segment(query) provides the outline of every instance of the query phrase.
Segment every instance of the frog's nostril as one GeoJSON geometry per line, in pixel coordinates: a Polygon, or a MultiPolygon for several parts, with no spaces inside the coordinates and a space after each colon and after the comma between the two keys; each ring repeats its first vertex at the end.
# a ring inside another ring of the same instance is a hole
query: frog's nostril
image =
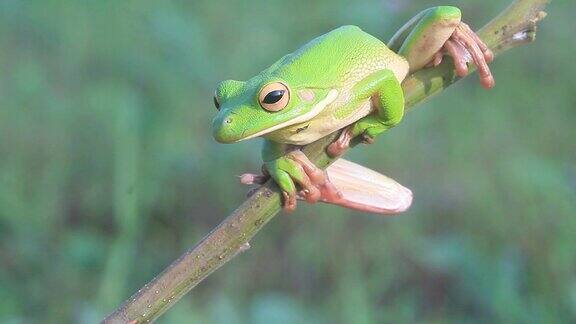
{"type": "Polygon", "coordinates": [[[231,114],[226,114],[221,112],[213,121],[213,133],[214,137],[218,142],[225,143],[230,143],[236,140],[238,129],[237,121],[234,116],[229,115],[231,114]]]}

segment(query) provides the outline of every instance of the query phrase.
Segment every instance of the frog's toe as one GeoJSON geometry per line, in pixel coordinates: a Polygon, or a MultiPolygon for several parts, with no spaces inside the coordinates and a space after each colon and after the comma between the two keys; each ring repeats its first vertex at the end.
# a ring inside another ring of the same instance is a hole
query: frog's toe
{"type": "Polygon", "coordinates": [[[326,151],[331,158],[337,157],[343,155],[345,151],[349,148],[349,142],[345,142],[339,141],[337,140],[329,145],[326,150],[326,151]]]}
{"type": "Polygon", "coordinates": [[[309,203],[315,203],[319,201],[321,197],[321,193],[319,189],[313,186],[308,188],[304,189],[299,192],[299,197],[300,197],[305,200],[309,203]]]}
{"type": "Polygon", "coordinates": [[[296,209],[297,205],[296,194],[293,192],[288,192],[284,191],[282,192],[283,198],[283,210],[287,213],[291,213],[296,209]]]}
{"type": "Polygon", "coordinates": [[[443,60],[443,56],[444,54],[442,50],[439,50],[439,51],[435,53],[429,63],[425,65],[426,68],[430,68],[435,67],[441,64],[443,60]]]}
{"type": "Polygon", "coordinates": [[[288,157],[293,160],[300,165],[305,173],[308,177],[312,183],[315,183],[324,179],[324,171],[319,168],[312,162],[308,158],[302,151],[297,150],[289,153],[288,157]]]}
{"type": "Polygon", "coordinates": [[[331,183],[325,171],[322,172],[322,177],[318,177],[313,183],[315,186],[312,191],[305,189],[300,192],[299,197],[306,200],[310,203],[315,203],[319,201],[330,202],[334,202],[340,200],[342,196],[341,192],[331,183]]]}
{"type": "Polygon", "coordinates": [[[453,62],[455,67],[456,73],[459,77],[463,77],[467,75],[469,70],[467,64],[469,60],[470,55],[468,51],[460,44],[452,40],[447,40],[445,44],[444,43],[444,48],[449,56],[452,57],[453,62]]]}
{"type": "Polygon", "coordinates": [[[467,63],[472,62],[477,68],[482,86],[488,89],[494,86],[495,82],[488,64],[494,59],[494,54],[470,27],[462,21],[455,30],[448,41],[447,40],[443,48],[453,59],[455,66],[457,75],[462,77],[468,74],[468,70],[467,63]]]}

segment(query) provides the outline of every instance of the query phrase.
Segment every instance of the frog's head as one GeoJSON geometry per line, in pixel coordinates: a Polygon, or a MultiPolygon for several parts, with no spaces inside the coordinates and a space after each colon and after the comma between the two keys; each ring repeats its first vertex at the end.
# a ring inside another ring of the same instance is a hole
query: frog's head
{"type": "MultiPolygon", "coordinates": [[[[347,69],[352,64],[362,64],[353,60],[363,60],[359,52],[364,50],[364,43],[357,41],[370,36],[355,26],[343,26],[314,39],[294,52],[285,56],[258,75],[245,82],[235,81],[224,81],[218,86],[215,96],[215,102],[219,111],[213,122],[213,133],[216,140],[225,144],[268,134],[277,130],[308,121],[314,118],[336,99],[343,87],[347,69]]],[[[381,43],[373,37],[373,42],[381,43]]]]}
{"type": "Polygon", "coordinates": [[[330,103],[336,98],[338,91],[327,88],[312,87],[289,81],[285,78],[281,78],[271,73],[263,73],[245,82],[229,80],[221,82],[217,88],[214,99],[218,113],[214,119],[212,125],[214,138],[220,143],[231,143],[267,134],[282,128],[309,120],[316,116],[330,103]]]}

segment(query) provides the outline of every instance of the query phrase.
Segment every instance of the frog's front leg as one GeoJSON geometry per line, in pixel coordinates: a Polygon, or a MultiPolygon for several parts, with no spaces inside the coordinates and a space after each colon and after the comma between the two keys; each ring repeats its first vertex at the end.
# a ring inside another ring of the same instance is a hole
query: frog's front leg
{"type": "Polygon", "coordinates": [[[478,69],[481,83],[485,88],[492,88],[495,82],[488,65],[494,58],[493,54],[485,44],[472,30],[468,25],[461,21],[461,12],[458,8],[449,6],[441,6],[424,10],[403,26],[392,38],[388,43],[389,47],[408,60],[411,73],[427,66],[435,66],[441,63],[443,55],[447,54],[453,58],[457,75],[461,77],[467,75],[468,71],[467,63],[473,62],[478,69]]]}
{"type": "Polygon", "coordinates": [[[374,112],[344,129],[337,140],[328,146],[327,152],[330,156],[335,157],[341,155],[348,148],[351,141],[358,136],[362,136],[362,142],[369,144],[373,142],[375,137],[379,134],[391,128],[400,122],[404,114],[404,95],[401,85],[399,81],[391,70],[381,70],[372,74],[360,82],[353,88],[353,92],[357,94],[357,99],[361,100],[370,100],[374,110],[374,112]]]}

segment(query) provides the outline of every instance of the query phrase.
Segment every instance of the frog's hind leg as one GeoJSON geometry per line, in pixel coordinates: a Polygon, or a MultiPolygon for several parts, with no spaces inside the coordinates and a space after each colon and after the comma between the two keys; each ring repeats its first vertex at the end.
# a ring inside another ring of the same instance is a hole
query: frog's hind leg
{"type": "MultiPolygon", "coordinates": [[[[302,174],[297,181],[300,187],[298,192],[287,189],[283,190],[284,207],[285,211],[291,211],[296,207],[295,197],[311,203],[320,201],[352,209],[368,212],[384,214],[397,214],[408,209],[412,201],[412,195],[411,191],[391,179],[371,170],[351,162],[339,159],[326,170],[322,170],[309,160],[301,150],[295,150],[286,155],[287,159],[293,161],[302,174]]],[[[242,183],[247,184],[261,183],[269,179],[269,174],[262,175],[246,174],[241,177],[242,183]]],[[[280,187],[284,187],[283,183],[279,183],[280,187]]]]}
{"type": "Polygon", "coordinates": [[[388,43],[389,47],[408,60],[410,67],[410,72],[416,71],[424,67],[434,59],[436,59],[437,54],[442,48],[444,44],[451,36],[457,28],[461,21],[461,12],[458,8],[449,6],[440,6],[424,10],[414,17],[398,30],[388,43]]]}
{"type": "Polygon", "coordinates": [[[392,38],[388,43],[389,47],[408,60],[410,67],[410,72],[414,72],[428,66],[435,66],[441,63],[443,55],[447,54],[454,59],[457,74],[462,77],[468,73],[467,63],[472,62],[478,67],[481,83],[484,87],[489,88],[495,84],[488,65],[493,59],[493,54],[480,38],[471,30],[469,26],[461,21],[461,13],[458,8],[449,6],[441,6],[424,10],[404,25],[392,38]]]}
{"type": "MultiPolygon", "coordinates": [[[[370,169],[340,158],[325,170],[322,170],[309,160],[302,151],[293,151],[288,155],[303,168],[310,181],[320,192],[319,201],[361,211],[383,214],[398,214],[408,209],[412,201],[412,192],[395,181],[370,169]]],[[[302,189],[299,193],[298,197],[309,201],[307,189],[302,189]]]]}

